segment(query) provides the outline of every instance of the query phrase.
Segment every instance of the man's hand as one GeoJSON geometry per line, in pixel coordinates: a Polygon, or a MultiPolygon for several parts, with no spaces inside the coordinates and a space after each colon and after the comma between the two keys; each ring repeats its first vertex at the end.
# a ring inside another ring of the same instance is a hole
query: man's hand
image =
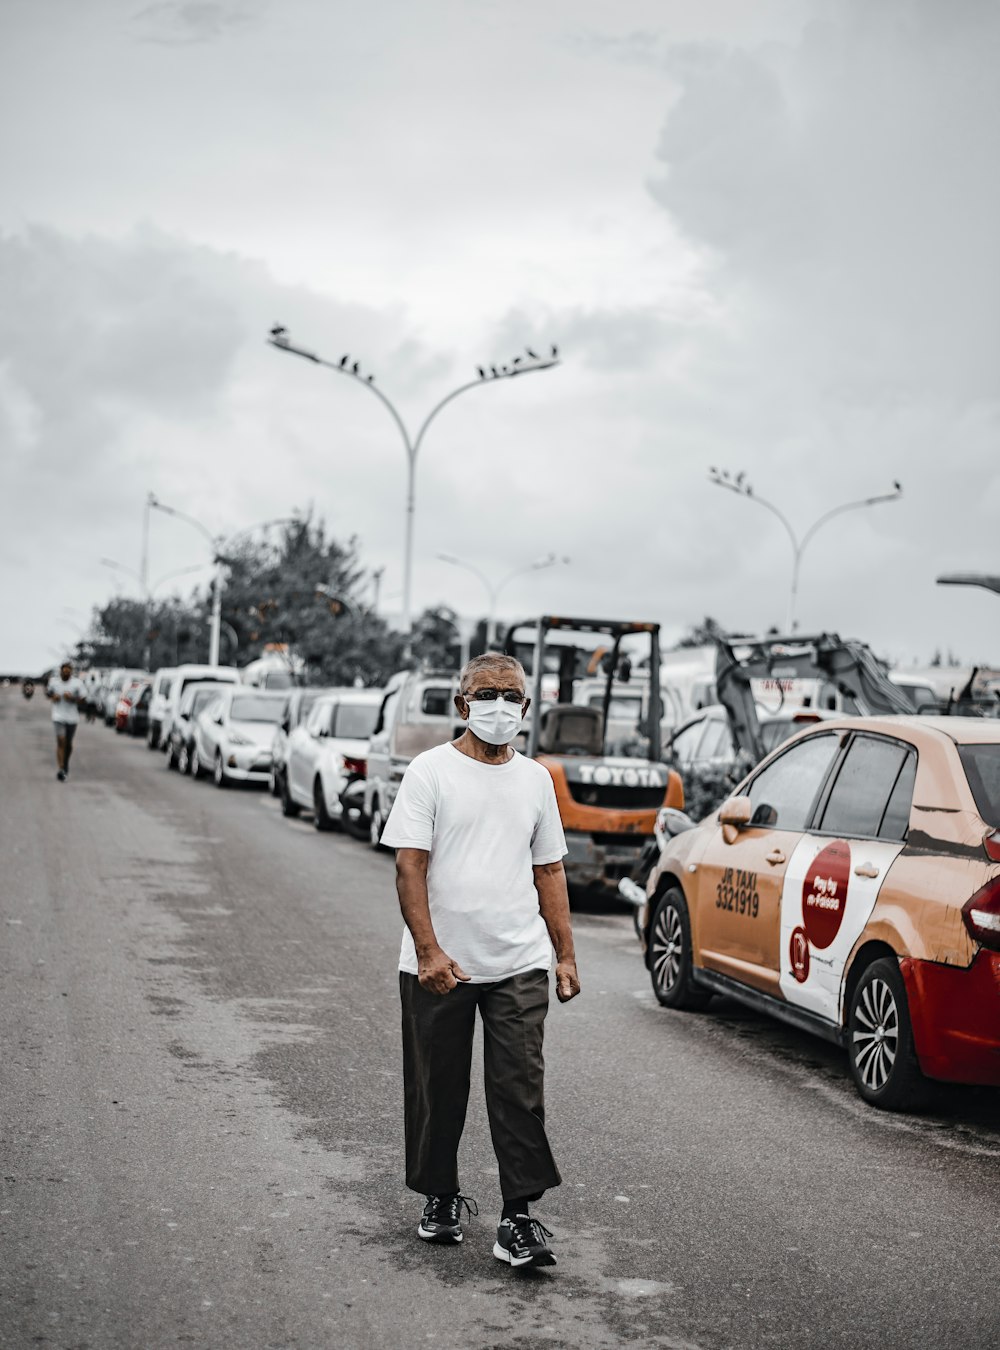
{"type": "Polygon", "coordinates": [[[563,1003],[568,1002],[579,994],[581,990],[580,981],[575,960],[558,961],[556,967],[556,992],[558,1000],[563,1003]]]}
{"type": "Polygon", "coordinates": [[[423,988],[436,995],[445,995],[457,986],[459,982],[468,982],[470,978],[457,963],[450,958],[444,951],[439,948],[434,952],[419,956],[418,961],[418,980],[423,988]]]}

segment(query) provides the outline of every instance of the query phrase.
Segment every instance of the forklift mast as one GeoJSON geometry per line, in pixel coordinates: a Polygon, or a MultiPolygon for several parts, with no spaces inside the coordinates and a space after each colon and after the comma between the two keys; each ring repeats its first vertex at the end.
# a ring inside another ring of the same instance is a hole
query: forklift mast
{"type": "Polygon", "coordinates": [[[842,640],[838,635],[825,633],[813,636],[771,637],[760,639],[717,638],[716,679],[718,701],[726,708],[737,748],[748,753],[757,764],[765,753],[751,680],[821,679],[834,686],[845,701],[848,711],[864,716],[914,713],[910,700],[888,678],[868,646],[863,643],[842,640]]]}
{"type": "MultiPolygon", "coordinates": [[[[576,618],[546,615],[508,628],[508,649],[516,629],[525,628],[534,629],[534,650],[532,666],[532,697],[535,714],[531,720],[527,752],[530,758],[537,757],[543,704],[542,691],[547,635],[554,631],[609,637],[613,644],[606,665],[606,682],[603,701],[603,755],[606,744],[608,718],[622,639],[633,634],[648,634],[650,639],[648,708],[645,720],[649,741],[651,760],[661,760],[661,716],[659,624],[576,618]]],[[[579,645],[559,644],[560,657],[558,702],[565,704],[572,703],[579,645]]]]}

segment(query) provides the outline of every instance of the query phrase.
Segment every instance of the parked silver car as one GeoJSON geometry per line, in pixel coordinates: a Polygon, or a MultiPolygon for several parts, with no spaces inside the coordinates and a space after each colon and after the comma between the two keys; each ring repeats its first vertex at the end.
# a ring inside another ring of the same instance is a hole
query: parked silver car
{"type": "Polygon", "coordinates": [[[343,795],[350,784],[366,776],[369,739],[376,723],[382,701],[382,690],[345,688],[323,696],[317,700],[306,721],[293,730],[288,739],[287,768],[282,781],[282,807],[285,815],[297,815],[301,808],[311,809],[317,830],[330,830],[339,824],[344,814],[343,795]]]}
{"type": "Polygon", "coordinates": [[[282,796],[282,781],[285,770],[288,740],[295,728],[305,721],[318,698],[324,694],[332,692],[330,688],[298,688],[290,691],[284,717],[275,729],[271,747],[272,757],[269,785],[271,794],[275,796],[282,796]]]}
{"type": "Polygon", "coordinates": [[[239,685],[226,688],[195,720],[195,732],[190,771],[195,779],[210,772],[217,786],[225,787],[234,782],[267,783],[270,775],[271,745],[275,727],[283,717],[288,697],[287,692],[272,692],[249,689],[239,685]]]}

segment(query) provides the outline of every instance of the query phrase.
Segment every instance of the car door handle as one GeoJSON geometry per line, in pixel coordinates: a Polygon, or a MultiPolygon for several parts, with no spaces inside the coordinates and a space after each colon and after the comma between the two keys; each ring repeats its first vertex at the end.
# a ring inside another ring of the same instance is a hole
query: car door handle
{"type": "Polygon", "coordinates": [[[879,868],[869,861],[856,866],[854,870],[856,875],[869,878],[876,878],[879,874],[879,868]]]}
{"type": "Polygon", "coordinates": [[[776,865],[786,862],[785,854],[779,849],[776,848],[766,856],[766,861],[772,865],[776,865]]]}

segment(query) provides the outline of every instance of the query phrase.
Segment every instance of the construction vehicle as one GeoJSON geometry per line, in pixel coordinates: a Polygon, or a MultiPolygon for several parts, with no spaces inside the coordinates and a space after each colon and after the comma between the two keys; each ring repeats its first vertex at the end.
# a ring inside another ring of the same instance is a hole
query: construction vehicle
{"type": "Polygon", "coordinates": [[[811,682],[816,691],[814,706],[820,709],[837,709],[851,715],[913,715],[916,708],[906,692],[891,681],[886,671],[865,643],[843,640],[836,634],[825,633],[811,636],[771,637],[756,639],[717,638],[716,675],[717,699],[726,708],[737,749],[745,755],[747,771],[763,759],[768,751],[763,739],[756,692],[762,683],[779,692],[789,683],[801,684],[811,682]]]}
{"type": "MultiPolygon", "coordinates": [[[[906,692],[891,681],[886,671],[864,643],[842,640],[838,635],[826,633],[810,636],[716,637],[715,696],[727,716],[736,756],[719,786],[733,787],[776,747],[773,736],[768,735],[780,713],[783,699],[787,696],[794,713],[787,723],[787,735],[836,711],[853,715],[913,715],[916,708],[906,692]],[[764,713],[760,701],[762,693],[779,704],[764,713]]],[[[646,846],[631,873],[619,882],[619,894],[639,911],[646,901],[646,881],[671,838],[695,826],[695,821],[675,812],[661,812],[657,819],[653,845],[646,846]]]]}
{"type": "Polygon", "coordinates": [[[662,762],[659,624],[545,616],[507,629],[506,650],[524,663],[530,675],[532,704],[528,717],[526,753],[545,767],[552,777],[568,849],[564,863],[570,885],[614,892],[619,880],[632,872],[645,844],[652,837],[658,809],[684,807],[681,778],[662,762]],[[643,659],[643,698],[637,701],[640,717],[628,754],[607,754],[608,730],[616,692],[631,681],[631,668],[643,659]],[[598,670],[603,676],[603,694],[597,707],[593,696],[593,679],[598,670]],[[545,697],[553,676],[557,680],[555,701],[545,697]],[[580,702],[580,687],[586,691],[587,702],[580,702]],[[649,649],[646,653],[634,650],[636,643],[649,649]]]}

